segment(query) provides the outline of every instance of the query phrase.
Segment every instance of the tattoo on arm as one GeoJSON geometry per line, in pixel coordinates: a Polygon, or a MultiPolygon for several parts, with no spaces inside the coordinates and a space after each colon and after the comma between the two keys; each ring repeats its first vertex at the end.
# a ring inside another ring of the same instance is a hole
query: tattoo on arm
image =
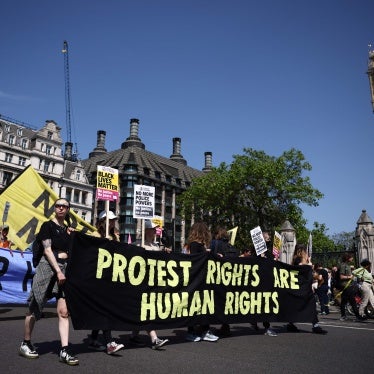
{"type": "Polygon", "coordinates": [[[46,249],[50,247],[51,247],[51,239],[46,239],[42,241],[42,242],[44,249],[46,249]]]}

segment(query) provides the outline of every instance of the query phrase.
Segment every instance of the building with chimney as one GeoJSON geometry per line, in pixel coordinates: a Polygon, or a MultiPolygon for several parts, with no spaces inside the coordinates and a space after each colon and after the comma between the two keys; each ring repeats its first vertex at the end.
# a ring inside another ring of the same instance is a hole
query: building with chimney
{"type": "MultiPolygon", "coordinates": [[[[139,120],[133,117],[130,121],[130,134],[122,144],[120,149],[108,152],[105,145],[106,132],[102,130],[97,132],[97,145],[89,155],[88,159],[82,161],[86,173],[92,185],[96,187],[97,166],[107,166],[118,170],[119,178],[119,190],[120,196],[118,201],[110,202],[110,210],[114,211],[119,218],[119,226],[121,241],[128,241],[129,234],[132,242],[141,236],[141,220],[133,219],[134,191],[134,185],[155,186],[155,215],[162,217],[166,236],[169,238],[169,244],[174,250],[179,251],[185,242],[191,222],[186,222],[181,215],[176,198],[189,187],[194,179],[211,170],[212,166],[212,152],[205,152],[205,165],[202,171],[189,167],[181,152],[181,138],[176,137],[172,139],[172,153],[169,158],[148,151],[139,136],[139,120]]],[[[105,209],[105,201],[95,201],[94,212],[94,223],[99,212],[105,209]]]]}
{"type": "Polygon", "coordinates": [[[22,122],[0,115],[0,192],[4,190],[27,166],[31,165],[51,188],[55,191],[58,196],[63,197],[70,201],[72,209],[87,222],[91,223],[92,219],[93,189],[86,176],[85,171],[81,163],[73,153],[71,143],[66,143],[64,153],[62,147],[61,129],[54,120],[47,120],[42,128],[37,130],[22,122]]]}

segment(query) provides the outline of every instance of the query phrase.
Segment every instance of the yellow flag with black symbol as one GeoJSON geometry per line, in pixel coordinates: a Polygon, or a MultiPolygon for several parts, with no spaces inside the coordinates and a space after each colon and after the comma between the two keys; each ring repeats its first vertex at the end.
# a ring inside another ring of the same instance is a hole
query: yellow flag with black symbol
{"type": "MultiPolygon", "coordinates": [[[[54,212],[54,203],[58,198],[58,196],[35,170],[32,166],[28,166],[0,195],[0,212],[3,212],[3,226],[7,225],[9,229],[8,239],[13,243],[12,250],[24,250],[28,248],[34,240],[42,223],[53,218],[54,212]]],[[[96,228],[85,221],[72,210],[70,210],[69,215],[71,222],[71,226],[77,230],[88,234],[96,231],[96,228]]]]}
{"type": "Polygon", "coordinates": [[[227,230],[227,232],[229,235],[229,240],[231,245],[234,245],[235,243],[237,233],[238,229],[238,226],[234,227],[233,229],[227,230]]]}

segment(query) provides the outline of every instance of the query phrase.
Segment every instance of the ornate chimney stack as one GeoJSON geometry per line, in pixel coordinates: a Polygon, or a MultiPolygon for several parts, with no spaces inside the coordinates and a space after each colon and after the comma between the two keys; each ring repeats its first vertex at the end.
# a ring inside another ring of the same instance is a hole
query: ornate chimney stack
{"type": "Polygon", "coordinates": [[[102,130],[99,130],[97,133],[97,145],[92,152],[89,153],[89,158],[94,157],[98,155],[100,155],[104,153],[107,153],[107,151],[105,147],[106,131],[102,130]]]}
{"type": "Polygon", "coordinates": [[[72,153],[73,143],[69,142],[67,142],[65,143],[65,147],[64,158],[67,160],[72,160],[72,153]]]}
{"type": "Polygon", "coordinates": [[[206,152],[204,153],[205,159],[205,165],[203,169],[201,169],[205,172],[207,172],[211,171],[212,167],[212,152],[206,152]]]}
{"type": "Polygon", "coordinates": [[[127,147],[134,146],[139,147],[143,149],[145,149],[145,145],[140,141],[142,140],[138,137],[139,127],[139,119],[133,118],[131,119],[130,120],[130,135],[126,140],[126,141],[122,143],[121,147],[122,149],[126,149],[127,147]]]}
{"type": "Polygon", "coordinates": [[[188,164],[181,154],[181,138],[179,138],[175,137],[174,139],[173,137],[173,153],[170,157],[170,159],[183,164],[186,165],[188,164]]]}

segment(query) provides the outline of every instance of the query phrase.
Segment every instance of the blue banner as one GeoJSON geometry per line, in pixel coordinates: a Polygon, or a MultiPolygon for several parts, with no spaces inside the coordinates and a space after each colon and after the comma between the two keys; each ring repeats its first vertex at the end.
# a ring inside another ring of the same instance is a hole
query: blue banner
{"type": "Polygon", "coordinates": [[[35,271],[32,264],[32,252],[14,250],[10,251],[9,248],[0,248],[0,304],[23,304],[27,303],[27,299],[31,288],[32,281],[35,271]]]}

